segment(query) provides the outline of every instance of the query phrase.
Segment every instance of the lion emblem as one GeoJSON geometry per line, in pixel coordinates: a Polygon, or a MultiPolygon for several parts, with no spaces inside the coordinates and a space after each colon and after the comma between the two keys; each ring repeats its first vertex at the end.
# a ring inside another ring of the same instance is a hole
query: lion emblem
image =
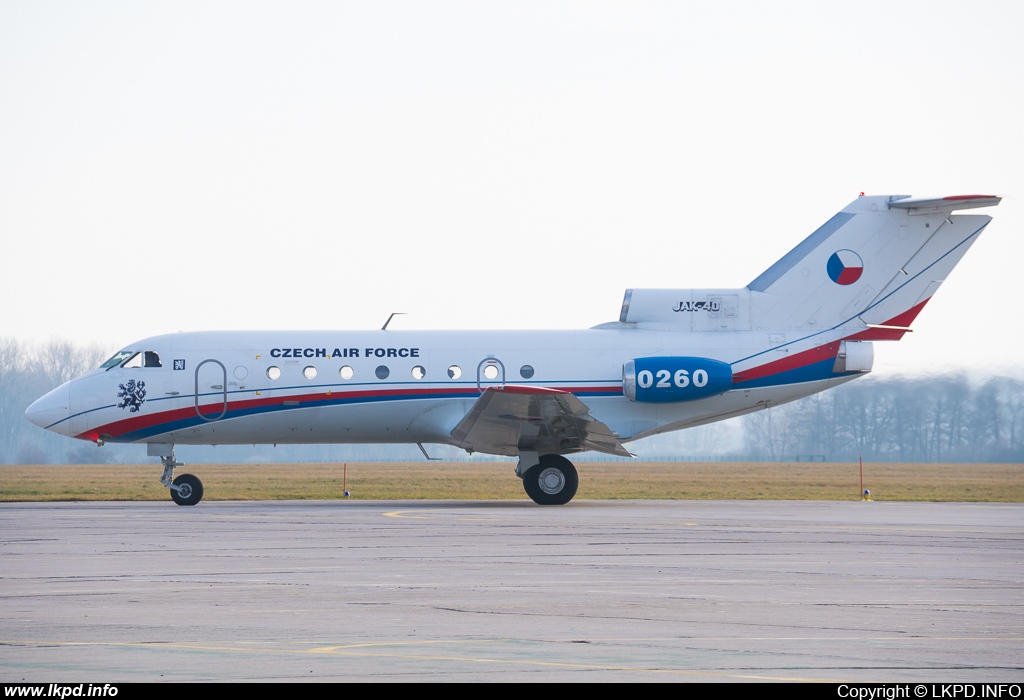
{"type": "Polygon", "coordinates": [[[119,384],[119,390],[117,395],[121,400],[117,407],[124,409],[128,408],[130,412],[138,412],[145,400],[146,395],[145,382],[141,381],[136,382],[134,379],[130,379],[126,384],[119,384]]]}

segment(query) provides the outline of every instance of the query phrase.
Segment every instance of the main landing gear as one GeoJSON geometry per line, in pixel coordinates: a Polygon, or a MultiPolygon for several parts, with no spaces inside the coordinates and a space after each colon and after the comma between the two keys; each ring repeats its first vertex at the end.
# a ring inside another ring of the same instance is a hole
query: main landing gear
{"type": "Polygon", "coordinates": [[[191,474],[182,474],[173,479],[173,472],[175,467],[184,465],[175,460],[173,445],[152,443],[148,447],[148,455],[153,456],[159,456],[164,469],[160,480],[162,484],[170,489],[171,498],[177,505],[190,506],[198,504],[202,499],[204,491],[201,479],[191,474]]]}
{"type": "Polygon", "coordinates": [[[515,473],[523,479],[524,489],[529,497],[539,505],[562,505],[568,503],[575,496],[578,486],[578,474],[573,464],[563,456],[550,454],[538,457],[534,454],[522,453],[515,473]]]}

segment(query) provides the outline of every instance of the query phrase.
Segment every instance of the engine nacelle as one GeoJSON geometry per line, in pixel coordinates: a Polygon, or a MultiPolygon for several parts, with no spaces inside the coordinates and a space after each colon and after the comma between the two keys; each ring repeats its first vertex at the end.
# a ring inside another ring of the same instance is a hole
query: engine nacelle
{"type": "Polygon", "coordinates": [[[696,400],[723,393],[732,388],[732,370],[729,364],[708,358],[690,357],[660,356],[634,359],[623,365],[623,393],[629,400],[645,403],[666,403],[696,400]]]}

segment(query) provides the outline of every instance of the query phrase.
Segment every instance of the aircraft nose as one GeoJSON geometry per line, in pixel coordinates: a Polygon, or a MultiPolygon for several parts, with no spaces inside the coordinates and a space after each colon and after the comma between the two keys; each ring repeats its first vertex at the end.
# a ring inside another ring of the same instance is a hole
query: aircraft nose
{"type": "Polygon", "coordinates": [[[69,427],[69,404],[70,392],[68,383],[49,392],[30,405],[25,412],[26,418],[37,426],[60,433],[67,434],[69,427]]]}

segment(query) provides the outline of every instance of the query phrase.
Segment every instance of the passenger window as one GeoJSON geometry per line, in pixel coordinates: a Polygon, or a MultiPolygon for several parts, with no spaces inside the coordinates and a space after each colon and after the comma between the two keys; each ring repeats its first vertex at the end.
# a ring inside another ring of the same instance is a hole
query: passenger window
{"type": "Polygon", "coordinates": [[[424,378],[426,373],[424,366],[417,365],[412,368],[412,378],[419,380],[424,378]]]}
{"type": "Polygon", "coordinates": [[[272,380],[278,380],[281,376],[281,371],[279,367],[275,366],[272,366],[267,369],[267,377],[272,380]]]}
{"type": "Polygon", "coordinates": [[[382,380],[388,378],[390,372],[388,367],[384,365],[380,365],[375,370],[375,374],[377,378],[382,380]]]}
{"type": "Polygon", "coordinates": [[[157,353],[153,351],[145,351],[144,355],[145,357],[144,366],[148,368],[149,367],[162,367],[161,362],[157,353]]]}
{"type": "Polygon", "coordinates": [[[303,371],[303,375],[307,380],[311,380],[315,379],[318,373],[317,369],[312,366],[306,366],[303,371]]]}
{"type": "Polygon", "coordinates": [[[454,379],[460,379],[462,372],[461,368],[457,365],[453,365],[448,368],[448,374],[449,378],[454,379]]]}
{"type": "Polygon", "coordinates": [[[351,366],[345,365],[340,368],[339,373],[340,378],[344,380],[350,380],[354,375],[354,371],[351,366]]]}
{"type": "Polygon", "coordinates": [[[529,365],[523,365],[520,370],[520,374],[522,378],[527,379],[531,379],[534,375],[534,368],[529,365]]]}

